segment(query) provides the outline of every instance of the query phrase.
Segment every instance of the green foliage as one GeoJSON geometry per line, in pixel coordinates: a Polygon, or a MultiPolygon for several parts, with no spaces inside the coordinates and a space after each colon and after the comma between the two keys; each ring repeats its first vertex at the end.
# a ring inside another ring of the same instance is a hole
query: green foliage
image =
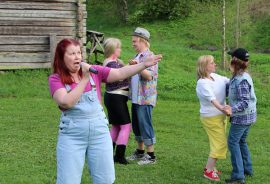
{"type": "Polygon", "coordinates": [[[188,16],[190,14],[191,10],[192,1],[186,0],[171,0],[167,1],[159,0],[153,0],[149,1],[140,1],[136,7],[136,11],[132,14],[130,18],[130,22],[144,22],[156,20],[170,20],[180,18],[184,18],[188,16]]]}
{"type": "MultiPolygon", "coordinates": [[[[94,29],[98,30],[110,27],[112,29],[120,25],[124,28],[131,26],[141,26],[150,22],[155,22],[166,21],[167,26],[174,29],[176,35],[180,37],[184,37],[183,42],[185,46],[199,50],[220,50],[222,47],[222,1],[214,0],[186,0],[182,1],[178,0],[166,1],[155,0],[151,1],[127,0],[129,17],[128,18],[130,25],[124,24],[121,18],[117,12],[119,12],[119,2],[104,0],[99,1],[97,0],[88,1],[88,9],[89,15],[88,23],[89,29],[94,29]],[[110,21],[106,21],[107,17],[110,17],[110,21]]],[[[241,0],[240,5],[240,31],[239,46],[247,48],[248,50],[265,51],[269,52],[269,24],[270,16],[269,12],[264,14],[260,13],[260,12],[267,0],[241,0]],[[266,1],[263,3],[259,3],[262,1],[266,1]]],[[[226,3],[226,46],[228,50],[236,47],[236,0],[228,0],[226,3]]],[[[161,28],[157,26],[157,30],[166,28],[164,27],[161,28]]]]}
{"type": "Polygon", "coordinates": [[[270,51],[270,44],[269,46],[270,40],[270,16],[262,16],[264,17],[260,17],[260,19],[256,19],[256,23],[255,21],[256,26],[254,26],[254,30],[252,38],[252,40],[255,45],[255,49],[263,51],[265,50],[266,51],[267,49],[269,53],[270,51]]]}

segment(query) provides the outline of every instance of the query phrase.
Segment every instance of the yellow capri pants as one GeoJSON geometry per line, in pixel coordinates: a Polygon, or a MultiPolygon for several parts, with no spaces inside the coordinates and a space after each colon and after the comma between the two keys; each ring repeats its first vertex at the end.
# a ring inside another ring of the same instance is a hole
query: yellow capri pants
{"type": "Polygon", "coordinates": [[[227,123],[226,116],[222,114],[223,115],[219,115],[211,117],[200,117],[201,121],[206,132],[208,136],[210,145],[210,150],[209,157],[219,159],[226,159],[227,147],[226,129],[227,123]]]}

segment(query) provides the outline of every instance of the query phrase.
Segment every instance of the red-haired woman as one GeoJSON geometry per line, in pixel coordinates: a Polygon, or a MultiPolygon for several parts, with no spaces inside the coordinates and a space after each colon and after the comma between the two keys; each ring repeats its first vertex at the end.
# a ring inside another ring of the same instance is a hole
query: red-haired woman
{"type": "Polygon", "coordinates": [[[53,74],[49,76],[49,81],[50,93],[62,112],[60,120],[57,148],[57,184],[80,184],[85,158],[87,158],[89,170],[93,179],[93,183],[99,183],[110,184],[114,182],[115,177],[112,142],[108,127],[108,121],[101,105],[101,82],[110,82],[122,80],[131,76],[143,70],[148,67],[156,64],[161,59],[160,55],[149,57],[145,62],[136,65],[128,66],[118,69],[113,69],[101,66],[92,66],[82,62],[82,56],[79,42],[73,39],[64,39],[57,44],[53,66],[53,74]],[[88,72],[90,68],[96,70],[97,74],[88,72]]]}

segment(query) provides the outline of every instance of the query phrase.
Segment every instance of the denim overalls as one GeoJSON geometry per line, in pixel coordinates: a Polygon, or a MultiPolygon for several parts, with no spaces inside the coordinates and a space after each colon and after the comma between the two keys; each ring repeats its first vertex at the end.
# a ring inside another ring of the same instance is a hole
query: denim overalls
{"type": "MultiPolygon", "coordinates": [[[[108,121],[98,98],[97,93],[93,79],[90,76],[90,82],[92,87],[91,91],[83,93],[75,106],[67,110],[62,112],[60,120],[57,148],[57,184],[80,184],[85,161],[85,157],[87,157],[88,166],[91,177],[92,176],[94,184],[112,184],[115,179],[115,174],[113,158],[113,152],[111,136],[109,135],[108,121]]],[[[66,85],[67,92],[71,90],[70,86],[66,85]]]]}

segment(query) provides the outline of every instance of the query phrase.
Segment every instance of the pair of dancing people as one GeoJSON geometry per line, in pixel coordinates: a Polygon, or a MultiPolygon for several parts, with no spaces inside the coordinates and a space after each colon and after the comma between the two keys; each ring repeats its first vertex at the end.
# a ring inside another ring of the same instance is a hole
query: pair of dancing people
{"type": "MultiPolygon", "coordinates": [[[[152,121],[152,110],[156,103],[157,93],[156,89],[158,73],[158,65],[154,65],[142,71],[138,74],[132,76],[130,80],[126,79],[112,83],[106,83],[106,91],[104,95],[104,103],[108,112],[109,121],[112,125],[110,132],[115,150],[114,161],[121,164],[127,164],[129,160],[138,160],[138,165],[151,164],[156,162],[156,158],[154,152],[155,136],[152,121]],[[133,154],[126,159],[125,154],[126,146],[128,142],[131,126],[134,133],[137,144],[137,148],[133,154]],[[132,125],[127,103],[129,97],[132,102],[132,125]],[[147,152],[145,154],[145,146],[147,152]]],[[[153,54],[150,50],[150,34],[145,28],[136,28],[132,35],[132,45],[136,53],[135,57],[129,61],[129,65],[135,65],[139,63],[143,63],[145,59],[153,54]]],[[[103,65],[104,66],[112,68],[122,68],[125,64],[119,59],[121,52],[121,43],[119,39],[113,38],[108,38],[104,43],[105,58],[103,65]]]]}
{"type": "Polygon", "coordinates": [[[228,145],[231,156],[232,171],[231,178],[225,180],[226,183],[236,183],[245,184],[245,176],[252,176],[253,174],[252,164],[250,154],[246,140],[251,126],[256,120],[256,95],[255,95],[253,82],[251,77],[247,72],[249,61],[249,54],[247,50],[242,48],[239,48],[229,53],[232,57],[230,65],[230,69],[232,73],[232,78],[230,79],[215,73],[216,69],[216,65],[214,61],[214,57],[210,55],[201,56],[198,60],[197,65],[197,78],[198,78],[196,90],[200,103],[200,118],[204,128],[208,136],[210,145],[210,152],[207,163],[202,174],[208,179],[218,181],[220,180],[219,175],[222,173],[214,167],[218,159],[226,159],[227,145],[228,145]],[[228,141],[226,135],[226,115],[230,117],[230,122],[231,124],[228,139],[228,141]],[[226,92],[228,97],[229,105],[225,104],[226,92]]]}

